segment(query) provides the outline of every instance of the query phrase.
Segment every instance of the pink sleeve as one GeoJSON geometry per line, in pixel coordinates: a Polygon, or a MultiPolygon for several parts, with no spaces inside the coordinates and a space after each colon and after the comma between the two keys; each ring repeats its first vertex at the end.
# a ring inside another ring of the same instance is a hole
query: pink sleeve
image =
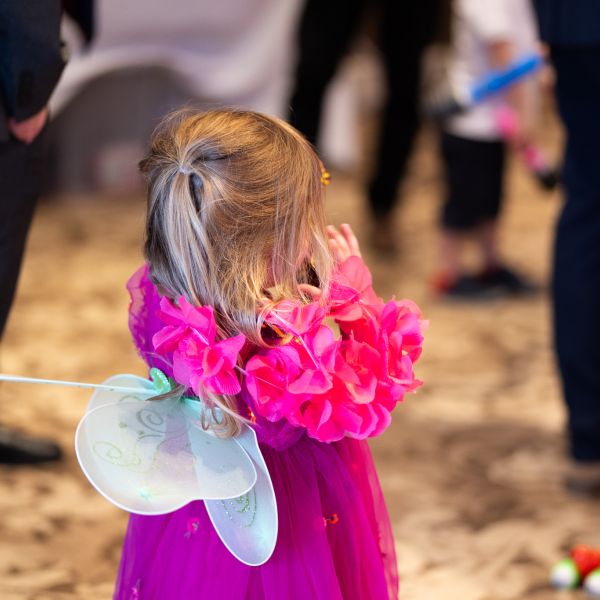
{"type": "Polygon", "coordinates": [[[160,305],[160,296],[156,288],[150,279],[148,266],[144,264],[131,276],[126,285],[128,291],[130,295],[129,316],[129,327],[134,344],[138,352],[149,367],[157,367],[168,375],[172,375],[172,369],[170,365],[166,364],[164,359],[155,353],[152,341],[153,335],[165,325],[157,315],[160,305]]]}

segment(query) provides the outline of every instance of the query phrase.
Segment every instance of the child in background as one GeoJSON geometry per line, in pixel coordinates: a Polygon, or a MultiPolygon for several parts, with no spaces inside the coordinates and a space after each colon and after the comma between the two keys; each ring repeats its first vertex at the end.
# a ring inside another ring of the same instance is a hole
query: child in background
{"type": "Polygon", "coordinates": [[[169,514],[156,516],[131,515],[123,549],[115,596],[119,600],[141,599],[300,600],[396,599],[398,586],[393,534],[366,438],[380,433],[390,424],[390,412],[404,394],[418,386],[411,367],[420,354],[422,324],[417,308],[408,301],[383,303],[374,293],[355,238],[348,226],[325,228],[323,198],[327,175],[309,143],[295,129],[280,120],[249,112],[178,113],[155,133],[149,155],[141,164],[149,184],[145,250],[146,264],[127,284],[132,297],[130,325],[136,346],[149,366],[160,368],[191,394],[190,371],[202,378],[202,364],[194,365],[192,352],[183,370],[176,367],[186,350],[180,347],[173,353],[173,332],[194,331],[193,312],[213,308],[219,341],[238,345],[237,361],[220,393],[207,380],[198,397],[221,410],[228,435],[235,435],[242,421],[253,426],[274,486],[279,512],[279,533],[274,553],[264,565],[252,567],[237,561],[219,540],[202,501],[195,501],[169,514]],[[178,310],[190,318],[186,328],[166,327],[160,316],[167,314],[167,324],[178,310]],[[332,317],[341,329],[339,341],[323,320],[332,317]]]}
{"type": "MultiPolygon", "coordinates": [[[[440,294],[452,297],[474,298],[502,294],[518,295],[532,293],[536,288],[532,283],[506,266],[499,250],[498,234],[499,220],[504,192],[504,175],[506,147],[498,121],[500,109],[504,106],[515,113],[519,127],[509,144],[518,150],[531,143],[537,91],[535,79],[530,78],[512,87],[502,96],[485,101],[464,113],[448,118],[443,126],[441,148],[446,171],[447,189],[441,216],[440,267],[433,285],[440,294]],[[466,236],[476,239],[482,259],[481,270],[472,276],[464,272],[461,261],[462,242],[466,236]]],[[[520,56],[538,51],[537,32],[533,11],[528,0],[454,0],[452,55],[450,73],[452,84],[463,88],[492,70],[504,67],[520,56]]]]}

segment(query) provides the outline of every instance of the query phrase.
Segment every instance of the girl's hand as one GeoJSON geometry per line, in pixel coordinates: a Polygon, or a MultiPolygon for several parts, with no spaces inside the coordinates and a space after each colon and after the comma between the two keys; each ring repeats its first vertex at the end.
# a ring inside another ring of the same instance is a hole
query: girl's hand
{"type": "Polygon", "coordinates": [[[321,298],[322,294],[322,290],[317,287],[313,286],[309,284],[300,284],[298,287],[301,292],[312,299],[313,302],[318,302],[321,298]]]}
{"type": "Polygon", "coordinates": [[[41,131],[46,123],[48,116],[48,111],[47,107],[45,107],[34,115],[22,121],[18,122],[12,118],[8,120],[8,127],[13,136],[25,144],[31,144],[41,131]]]}
{"type": "Polygon", "coordinates": [[[361,257],[361,252],[359,246],[358,241],[351,228],[348,224],[342,224],[339,230],[334,226],[330,225],[326,227],[329,240],[329,245],[335,259],[340,263],[352,256],[356,256],[361,257]]]}

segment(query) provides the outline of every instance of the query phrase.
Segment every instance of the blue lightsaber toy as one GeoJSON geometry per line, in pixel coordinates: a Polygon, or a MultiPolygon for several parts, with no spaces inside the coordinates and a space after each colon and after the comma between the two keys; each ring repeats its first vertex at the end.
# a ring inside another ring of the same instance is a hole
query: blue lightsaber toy
{"type": "Polygon", "coordinates": [[[542,56],[538,54],[528,54],[521,57],[503,69],[490,72],[466,88],[446,90],[446,93],[438,94],[426,102],[425,110],[428,115],[436,119],[445,118],[463,112],[477,104],[504,91],[511,86],[537,71],[544,63],[542,56]]]}

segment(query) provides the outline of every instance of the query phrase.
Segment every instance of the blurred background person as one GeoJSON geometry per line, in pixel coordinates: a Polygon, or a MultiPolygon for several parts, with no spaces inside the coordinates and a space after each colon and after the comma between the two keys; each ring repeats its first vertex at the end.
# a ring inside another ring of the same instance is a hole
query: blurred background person
{"type": "Polygon", "coordinates": [[[368,188],[368,203],[373,222],[371,241],[374,248],[384,253],[393,254],[397,247],[391,217],[396,198],[398,184],[404,173],[419,123],[418,113],[420,84],[420,70],[423,51],[434,34],[440,5],[446,4],[448,0],[422,0],[415,2],[352,0],[305,0],[298,35],[298,60],[293,91],[290,102],[290,122],[315,145],[318,141],[320,131],[323,101],[327,88],[343,58],[348,52],[364,20],[367,7],[379,9],[375,35],[377,39],[384,68],[387,96],[381,120],[375,155],[374,170],[368,188]]]}
{"type": "Polygon", "coordinates": [[[600,149],[600,4],[597,0],[537,0],[542,39],[549,45],[552,63],[556,71],[556,94],[559,110],[567,135],[564,163],[564,179],[566,199],[556,230],[552,292],[554,304],[554,328],[556,349],[568,415],[568,432],[572,465],[566,479],[568,489],[583,494],[600,495],[600,347],[597,340],[600,330],[600,170],[598,166],[600,149]]]}
{"type": "MultiPolygon", "coordinates": [[[[440,217],[440,242],[438,271],[434,280],[434,289],[443,296],[474,298],[506,293],[513,295],[535,292],[536,286],[525,277],[506,266],[500,250],[499,237],[499,223],[504,193],[505,158],[507,147],[499,127],[500,111],[508,107],[517,120],[517,133],[512,142],[515,149],[531,144],[534,133],[534,116],[539,106],[535,75],[512,87],[500,97],[493,97],[460,114],[447,118],[442,125],[441,148],[446,176],[446,193],[440,217]],[[465,274],[461,260],[464,238],[474,239],[481,261],[481,269],[475,274],[465,274]]],[[[522,56],[538,52],[538,38],[534,12],[529,0],[455,0],[452,21],[452,41],[449,64],[449,78],[452,86],[459,89],[467,87],[494,70],[503,68],[522,56]]]]}
{"type": "MultiPolygon", "coordinates": [[[[42,173],[43,137],[48,115],[47,103],[63,69],[65,61],[59,35],[62,8],[60,0],[28,0],[24,2],[12,0],[0,0],[0,268],[0,340],[3,335],[16,288],[27,236],[40,190],[42,173]]],[[[5,427],[0,427],[0,463],[31,463],[59,459],[61,450],[54,443],[22,435],[5,427]]]]}

